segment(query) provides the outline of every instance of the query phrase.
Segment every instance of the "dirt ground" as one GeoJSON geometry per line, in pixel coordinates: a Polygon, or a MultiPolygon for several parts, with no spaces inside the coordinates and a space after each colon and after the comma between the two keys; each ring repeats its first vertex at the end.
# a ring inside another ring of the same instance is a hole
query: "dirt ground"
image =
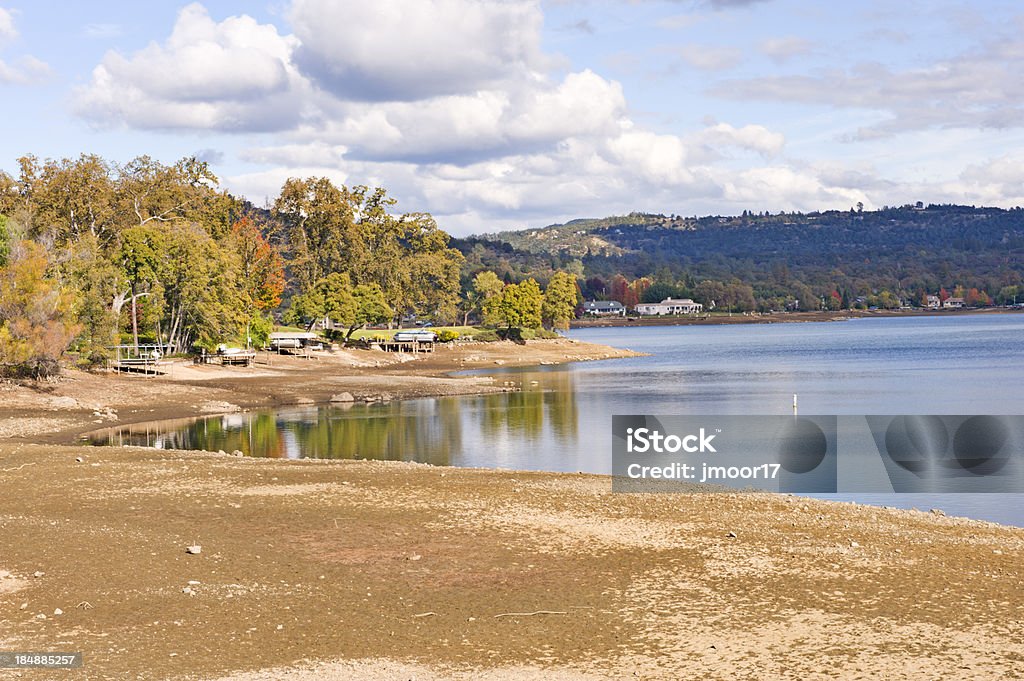
{"type": "Polygon", "coordinates": [[[1024,678],[1024,530],[922,512],[882,509],[765,494],[613,495],[609,479],[601,476],[455,469],[391,462],[248,459],[206,453],[59,444],[93,425],[326,396],[333,391],[400,396],[501,388],[442,376],[444,367],[524,363],[609,354],[608,348],[565,343],[533,348],[467,348],[401,365],[358,367],[350,360],[290,360],[268,367],[173,379],[111,378],[77,374],[44,390],[6,384],[0,396],[0,651],[83,651],[85,667],[76,671],[0,671],[0,679],[217,679],[223,681],[346,679],[439,681],[453,679],[1001,679],[1024,678]]]}

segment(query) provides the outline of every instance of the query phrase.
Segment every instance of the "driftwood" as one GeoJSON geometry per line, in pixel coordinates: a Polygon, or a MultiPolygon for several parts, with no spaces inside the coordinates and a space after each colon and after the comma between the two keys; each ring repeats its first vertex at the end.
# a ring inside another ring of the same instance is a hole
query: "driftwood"
{"type": "Polygon", "coordinates": [[[34,465],[37,463],[35,462],[29,462],[16,467],[0,469],[0,471],[5,472],[17,471],[22,469],[27,466],[34,465]]]}

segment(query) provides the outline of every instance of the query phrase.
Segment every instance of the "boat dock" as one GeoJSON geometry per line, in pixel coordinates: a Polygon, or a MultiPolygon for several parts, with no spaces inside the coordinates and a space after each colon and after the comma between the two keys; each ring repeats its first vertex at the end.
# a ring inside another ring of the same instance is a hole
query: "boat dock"
{"type": "Polygon", "coordinates": [[[208,353],[204,350],[194,361],[198,364],[209,364],[225,366],[250,366],[255,363],[256,355],[256,351],[248,350],[233,352],[226,352],[208,353]]]}
{"type": "Polygon", "coordinates": [[[161,360],[165,353],[163,347],[156,345],[121,345],[110,348],[115,350],[115,357],[107,363],[109,368],[119,373],[131,373],[151,375],[166,375],[164,364],[161,360]]]}

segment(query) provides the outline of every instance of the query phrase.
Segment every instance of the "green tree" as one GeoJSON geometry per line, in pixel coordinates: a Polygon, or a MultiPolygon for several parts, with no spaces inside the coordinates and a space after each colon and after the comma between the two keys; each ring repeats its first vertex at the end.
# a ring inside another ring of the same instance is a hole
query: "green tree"
{"type": "Polygon", "coordinates": [[[289,266],[302,291],[308,290],[329,274],[346,272],[355,264],[351,246],[355,239],[354,227],[355,219],[353,198],[345,187],[337,188],[328,178],[289,178],[285,183],[274,205],[274,215],[284,223],[291,250],[289,266]]]}
{"type": "Polygon", "coordinates": [[[568,329],[569,321],[574,318],[578,302],[577,293],[578,289],[575,277],[566,272],[556,272],[550,279],[543,295],[542,312],[542,318],[551,328],[560,329],[568,329]]]}
{"type": "Polygon", "coordinates": [[[81,329],[80,341],[83,349],[89,351],[99,351],[106,346],[117,343],[118,315],[114,308],[114,302],[123,278],[114,262],[103,252],[99,237],[88,232],[67,248],[67,254],[62,270],[70,287],[75,291],[77,302],[75,306],[76,319],[81,329]]]}
{"type": "Polygon", "coordinates": [[[287,226],[291,251],[290,269],[296,277],[301,291],[306,291],[330,273],[346,273],[354,284],[377,284],[396,314],[426,313],[445,319],[453,319],[459,294],[459,274],[463,259],[462,254],[448,246],[450,238],[427,213],[413,213],[396,216],[390,211],[395,202],[383,188],[353,187],[336,187],[326,178],[293,179],[286,182],[275,204],[275,213],[287,226]]]}
{"type": "MultiPolygon", "coordinates": [[[[463,325],[468,325],[469,316],[475,311],[482,311],[488,308],[489,301],[500,295],[505,285],[494,272],[487,270],[475,274],[472,286],[467,297],[467,305],[463,325]]],[[[484,314],[483,323],[487,326],[497,326],[495,322],[484,314]]]]}
{"type": "Polygon", "coordinates": [[[349,341],[354,332],[368,325],[383,324],[390,320],[394,314],[392,309],[387,303],[380,286],[376,284],[360,284],[354,288],[352,294],[356,304],[355,312],[352,318],[346,322],[349,326],[345,336],[345,343],[349,341]]]}
{"type": "Polygon", "coordinates": [[[351,281],[347,274],[332,273],[316,282],[309,290],[293,298],[291,305],[290,318],[298,323],[309,324],[316,320],[328,318],[340,325],[346,325],[356,317],[358,305],[353,295],[351,281]]]}
{"type": "Polygon", "coordinates": [[[150,226],[138,226],[126,230],[122,233],[118,261],[128,285],[128,290],[117,295],[112,306],[118,315],[126,301],[130,303],[131,325],[134,345],[138,349],[138,301],[140,297],[149,296],[153,285],[158,281],[161,264],[166,247],[164,233],[150,226]]]}
{"type": "Polygon", "coordinates": [[[4,215],[0,214],[0,266],[4,266],[6,264],[10,251],[10,245],[11,237],[10,230],[8,226],[8,218],[4,215]]]}
{"type": "Polygon", "coordinates": [[[531,278],[517,284],[506,285],[500,296],[496,296],[489,301],[485,313],[510,330],[514,328],[533,329],[540,328],[542,324],[542,314],[543,296],[539,286],[536,281],[531,278]]]}

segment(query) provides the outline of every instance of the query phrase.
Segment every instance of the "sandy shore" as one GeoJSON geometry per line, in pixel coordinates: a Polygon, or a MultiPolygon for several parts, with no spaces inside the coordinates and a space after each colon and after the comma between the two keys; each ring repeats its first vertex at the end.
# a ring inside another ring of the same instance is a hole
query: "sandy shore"
{"type": "Polygon", "coordinates": [[[31,389],[7,384],[0,389],[0,598],[0,651],[83,651],[86,665],[77,672],[20,671],[21,678],[144,679],[418,679],[982,679],[1019,678],[1024,672],[1024,530],[928,513],[862,507],[777,495],[621,495],[602,476],[450,469],[405,463],[244,459],[204,453],[57,444],[86,429],[133,420],[319,398],[344,389],[368,398],[503,389],[497,385],[444,376],[447,369],[613,355],[610,349],[564,341],[531,349],[472,346],[403,365],[370,354],[318,361],[294,360],[240,371],[195,369],[167,379],[113,378],[74,374],[60,383],[31,389]]]}

